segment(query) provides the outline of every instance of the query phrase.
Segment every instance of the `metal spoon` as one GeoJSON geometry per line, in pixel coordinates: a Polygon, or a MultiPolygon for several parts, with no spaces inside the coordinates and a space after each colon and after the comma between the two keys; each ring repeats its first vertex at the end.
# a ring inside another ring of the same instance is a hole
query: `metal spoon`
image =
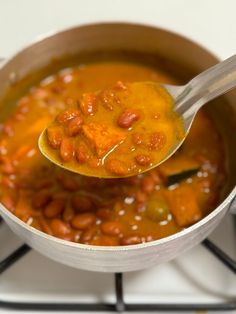
{"type": "MultiPolygon", "coordinates": [[[[175,100],[175,106],[174,110],[183,118],[185,133],[187,135],[197,113],[202,106],[208,102],[232,89],[236,86],[236,54],[203,72],[194,78],[184,86],[164,85],[163,86],[175,100]]],[[[45,149],[45,141],[46,135],[44,130],[40,136],[38,144],[41,152],[48,159],[59,166],[74,172],[76,172],[65,164],[61,164],[55,159],[48,155],[45,149]]],[[[172,156],[182,144],[186,137],[183,138],[183,139],[174,145],[168,155],[158,163],[154,164],[150,167],[145,168],[143,172],[147,171],[157,166],[172,156]]],[[[138,84],[155,84],[155,82],[142,82],[138,84]]],[[[103,176],[108,178],[119,177],[117,176],[103,176]]]]}

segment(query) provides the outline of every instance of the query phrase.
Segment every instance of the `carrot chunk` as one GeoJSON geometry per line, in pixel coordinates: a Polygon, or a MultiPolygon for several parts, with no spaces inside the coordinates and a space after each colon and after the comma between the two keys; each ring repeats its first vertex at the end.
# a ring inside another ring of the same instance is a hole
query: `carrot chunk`
{"type": "Polygon", "coordinates": [[[177,223],[180,227],[186,227],[196,222],[202,218],[202,213],[198,205],[197,201],[196,196],[192,188],[186,185],[182,185],[175,189],[176,190],[169,191],[168,195],[168,199],[170,207],[170,210],[174,217],[177,223]]]}
{"type": "Polygon", "coordinates": [[[112,127],[107,127],[106,125],[97,123],[89,123],[89,124],[82,126],[84,134],[96,151],[98,157],[101,158],[113,148],[120,143],[125,140],[126,136],[124,132],[116,129],[112,127]]]}

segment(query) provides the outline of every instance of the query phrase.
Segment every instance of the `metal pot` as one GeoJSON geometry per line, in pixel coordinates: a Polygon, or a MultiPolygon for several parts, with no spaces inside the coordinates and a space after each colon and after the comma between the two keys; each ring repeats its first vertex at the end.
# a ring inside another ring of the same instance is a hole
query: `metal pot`
{"type": "MultiPolygon", "coordinates": [[[[66,56],[72,60],[76,55],[87,56],[93,54],[99,59],[105,59],[119,55],[123,58],[134,58],[142,60],[147,63],[152,63],[158,60],[159,64],[165,66],[175,72],[180,81],[185,82],[199,72],[215,64],[218,60],[210,53],[198,45],[176,34],[156,28],[141,25],[118,23],[109,23],[80,26],[54,34],[39,40],[19,52],[11,58],[4,62],[0,70],[0,99],[10,87],[13,92],[19,88],[17,82],[22,81],[24,86],[33,83],[37,76],[31,73],[43,73],[37,70],[45,67],[53,60],[59,60],[66,56]]],[[[147,243],[123,247],[102,247],[71,243],[48,235],[29,226],[10,213],[4,206],[0,205],[0,214],[13,231],[30,246],[44,255],[56,261],[78,268],[92,271],[117,272],[133,271],[149,267],[172,259],[198,244],[211,233],[221,220],[231,205],[236,207],[233,202],[236,192],[235,184],[236,180],[235,146],[236,122],[235,116],[236,110],[236,103],[233,91],[226,96],[219,98],[207,108],[218,124],[225,141],[227,155],[228,177],[227,185],[222,193],[222,203],[207,216],[197,223],[182,231],[162,239],[147,243]]],[[[0,108],[4,114],[4,105],[0,108]]],[[[25,89],[21,86],[21,92],[25,89]]]]}

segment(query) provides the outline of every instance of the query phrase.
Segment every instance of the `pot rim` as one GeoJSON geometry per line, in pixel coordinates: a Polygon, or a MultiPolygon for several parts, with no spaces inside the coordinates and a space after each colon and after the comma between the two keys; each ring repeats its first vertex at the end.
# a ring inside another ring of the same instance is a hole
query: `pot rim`
{"type": "MultiPolygon", "coordinates": [[[[135,251],[141,249],[150,248],[150,247],[163,245],[167,243],[188,235],[194,230],[199,228],[207,223],[220,213],[226,206],[231,204],[236,194],[236,188],[235,186],[228,196],[210,213],[205,217],[196,223],[172,235],[156,240],[149,242],[127,246],[103,246],[89,245],[67,241],[47,234],[30,226],[18,218],[0,203],[0,214],[1,212],[11,220],[12,220],[23,228],[37,236],[53,242],[57,244],[73,248],[78,248],[86,251],[103,252],[118,252],[135,251]]],[[[38,36],[28,44],[19,49],[8,58],[1,62],[0,67],[0,71],[10,62],[20,54],[32,46],[52,37],[60,35],[64,33],[78,29],[78,28],[115,25],[120,26],[133,26],[156,30],[167,33],[184,40],[194,45],[210,54],[213,58],[218,59],[218,57],[203,46],[194,41],[171,30],[158,27],[154,25],[131,22],[120,21],[112,22],[107,21],[103,22],[87,23],[58,30],[51,31],[38,36]]]]}

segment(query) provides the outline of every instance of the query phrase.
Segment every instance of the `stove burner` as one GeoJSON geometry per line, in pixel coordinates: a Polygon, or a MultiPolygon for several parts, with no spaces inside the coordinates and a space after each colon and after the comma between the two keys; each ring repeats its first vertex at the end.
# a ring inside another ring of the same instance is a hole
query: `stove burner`
{"type": "MultiPolygon", "coordinates": [[[[187,311],[197,311],[201,310],[208,311],[231,311],[236,310],[236,297],[234,302],[213,303],[209,304],[205,303],[184,303],[170,304],[158,303],[154,304],[138,303],[125,303],[123,293],[123,273],[115,273],[115,287],[114,291],[116,298],[116,303],[39,303],[13,302],[5,301],[0,299],[0,308],[4,308],[18,310],[53,311],[64,311],[68,312],[71,311],[84,312],[82,311],[91,312],[138,312],[143,311],[147,312],[170,311],[176,312],[187,311]]],[[[203,246],[219,260],[231,271],[236,275],[236,261],[234,260],[225,253],[217,246],[207,239],[202,242],[203,246]]],[[[14,264],[32,249],[25,244],[24,244],[0,262],[0,275],[3,273],[14,264]]],[[[0,218],[0,224],[2,221],[0,216],[0,218]]]]}

